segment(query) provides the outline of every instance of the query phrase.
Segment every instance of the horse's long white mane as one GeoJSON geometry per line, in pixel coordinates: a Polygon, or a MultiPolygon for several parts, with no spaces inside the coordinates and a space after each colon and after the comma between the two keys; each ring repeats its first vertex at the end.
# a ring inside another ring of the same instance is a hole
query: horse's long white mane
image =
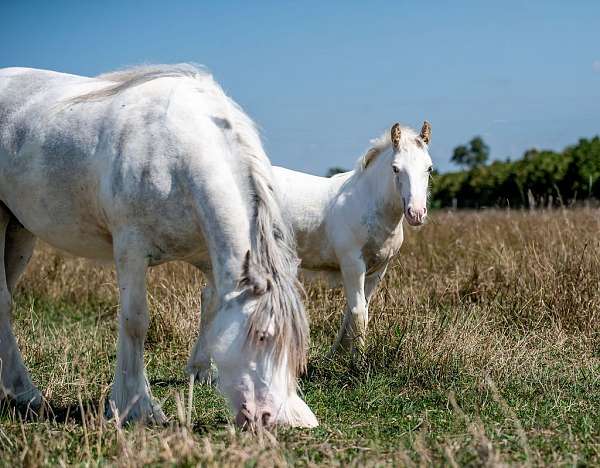
{"type": "Polygon", "coordinates": [[[228,97],[206,69],[186,63],[171,65],[154,65],[140,66],[100,75],[96,78],[107,83],[106,87],[69,99],[74,104],[104,99],[118,94],[126,90],[160,78],[178,78],[194,80],[194,88],[203,92],[209,91],[220,96],[223,100],[225,116],[232,126],[224,130],[232,133],[232,146],[238,148],[240,156],[246,160],[253,194],[254,212],[250,255],[244,266],[244,276],[240,282],[262,293],[258,298],[256,307],[250,319],[249,340],[259,339],[272,321],[275,326],[275,339],[274,352],[277,359],[285,357],[288,361],[288,367],[297,374],[305,368],[308,345],[308,324],[301,298],[302,288],[297,279],[297,267],[299,263],[296,253],[294,237],[289,225],[284,220],[274,187],[269,161],[263,149],[258,131],[254,123],[245,113],[238,104],[228,97]]]}

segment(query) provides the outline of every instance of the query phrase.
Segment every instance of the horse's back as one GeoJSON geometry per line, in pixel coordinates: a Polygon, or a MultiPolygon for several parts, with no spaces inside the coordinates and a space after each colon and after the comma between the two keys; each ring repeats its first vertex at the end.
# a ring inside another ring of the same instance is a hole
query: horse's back
{"type": "Polygon", "coordinates": [[[101,258],[110,254],[110,234],[94,219],[93,211],[97,204],[90,198],[91,188],[97,185],[97,181],[91,180],[86,153],[80,149],[91,138],[80,131],[75,139],[69,129],[75,122],[57,117],[57,106],[70,89],[90,79],[48,71],[23,68],[0,69],[0,199],[28,230],[61,248],[62,239],[68,239],[63,231],[71,226],[71,231],[85,233],[86,241],[72,242],[74,253],[81,254],[83,249],[101,253],[101,258]],[[81,219],[77,223],[74,218],[81,219]]]}
{"type": "Polygon", "coordinates": [[[42,95],[50,102],[53,95],[59,95],[68,86],[72,88],[78,84],[83,85],[94,81],[89,78],[46,70],[16,67],[0,69],[0,122],[5,124],[10,117],[22,110],[24,106],[29,105],[42,95]]]}
{"type": "Polygon", "coordinates": [[[113,236],[117,230],[138,223],[152,235],[160,237],[155,243],[165,244],[177,251],[174,255],[184,255],[201,245],[200,235],[190,210],[192,202],[185,188],[186,152],[202,156],[202,148],[192,148],[192,143],[204,144],[205,140],[213,141],[221,130],[207,124],[201,125],[205,138],[185,138],[190,132],[185,121],[194,121],[198,112],[186,108],[169,117],[169,104],[185,101],[180,95],[179,99],[170,78],[145,83],[112,96],[78,102],[76,97],[111,86],[111,82],[33,69],[2,69],[0,73],[0,199],[27,229],[51,244],[77,255],[107,259],[111,258],[113,236]]]}
{"type": "Polygon", "coordinates": [[[302,262],[302,268],[320,270],[337,270],[338,265],[327,230],[327,221],[332,202],[342,182],[341,179],[337,180],[312,175],[275,166],[273,169],[275,178],[280,194],[285,215],[293,227],[297,242],[297,249],[302,262]]]}

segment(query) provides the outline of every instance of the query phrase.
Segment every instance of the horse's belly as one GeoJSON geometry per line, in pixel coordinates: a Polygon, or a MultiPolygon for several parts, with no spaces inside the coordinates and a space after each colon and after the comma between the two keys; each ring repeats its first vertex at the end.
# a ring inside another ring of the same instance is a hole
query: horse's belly
{"type": "Polygon", "coordinates": [[[338,288],[343,286],[342,277],[340,271],[321,269],[323,270],[312,270],[301,268],[299,275],[300,280],[305,284],[316,284],[321,283],[330,288],[338,288]]]}
{"type": "Polygon", "coordinates": [[[28,203],[24,207],[22,203],[14,203],[4,201],[9,209],[26,229],[45,242],[57,248],[76,256],[102,260],[112,260],[112,235],[105,226],[89,212],[84,214],[76,210],[64,210],[59,206],[53,206],[47,203],[40,204],[28,203]]]}
{"type": "Polygon", "coordinates": [[[23,226],[37,237],[53,246],[77,256],[100,259],[112,259],[112,237],[106,226],[97,196],[98,179],[89,169],[92,163],[83,155],[78,154],[67,157],[62,153],[47,155],[42,151],[40,143],[32,142],[21,153],[14,155],[0,149],[0,199],[23,226]]]}
{"type": "Polygon", "coordinates": [[[58,249],[62,250],[75,256],[104,261],[110,261],[113,257],[113,250],[111,242],[99,237],[92,236],[91,233],[82,232],[75,235],[70,231],[67,241],[67,236],[63,236],[59,233],[45,233],[44,237],[38,236],[47,243],[58,249]]]}
{"type": "Polygon", "coordinates": [[[295,233],[297,245],[297,253],[301,261],[301,268],[309,270],[317,270],[335,271],[339,270],[339,264],[332,247],[328,241],[328,236],[323,228],[312,231],[299,229],[295,226],[295,233]]]}
{"type": "MultiPolygon", "coordinates": [[[[106,261],[113,259],[113,232],[100,217],[93,214],[94,210],[87,210],[83,207],[70,205],[69,210],[64,210],[59,206],[33,206],[29,203],[26,208],[19,204],[13,208],[10,203],[6,203],[11,211],[28,230],[48,244],[76,256],[106,261]]],[[[209,260],[207,245],[201,234],[193,222],[185,222],[183,212],[175,218],[158,217],[154,220],[144,217],[143,221],[136,218],[135,213],[131,213],[119,226],[115,226],[116,231],[129,228],[136,229],[145,241],[147,250],[146,254],[152,266],[174,260],[182,260],[199,265],[209,260]]]]}
{"type": "Polygon", "coordinates": [[[59,190],[49,185],[30,185],[25,179],[13,180],[9,189],[0,190],[0,201],[4,203],[26,229],[50,245],[77,256],[101,260],[111,260],[113,256],[113,235],[128,229],[135,229],[145,241],[146,254],[151,264],[158,264],[173,260],[183,260],[198,264],[207,261],[209,257],[206,243],[193,219],[189,214],[189,207],[181,199],[152,204],[149,199],[122,204],[119,209],[114,208],[115,203],[101,202],[92,183],[79,185],[84,190],[78,190],[73,186],[59,190]]]}

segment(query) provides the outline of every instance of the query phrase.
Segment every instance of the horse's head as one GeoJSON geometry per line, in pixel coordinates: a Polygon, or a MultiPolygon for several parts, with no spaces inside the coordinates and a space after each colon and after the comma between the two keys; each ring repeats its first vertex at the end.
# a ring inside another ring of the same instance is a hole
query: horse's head
{"type": "Polygon", "coordinates": [[[390,135],[393,151],[390,170],[393,174],[394,184],[400,194],[406,219],[410,225],[415,226],[423,224],[427,215],[427,204],[429,177],[432,170],[432,161],[428,151],[428,146],[431,136],[431,125],[425,120],[419,136],[408,129],[404,129],[397,123],[392,126],[390,135]]]}
{"type": "Polygon", "coordinates": [[[237,426],[252,428],[260,426],[285,425],[300,427],[313,427],[318,425],[317,419],[307,405],[297,394],[297,376],[305,366],[308,326],[299,302],[297,310],[289,310],[290,301],[282,298],[282,294],[289,294],[289,291],[281,291],[281,285],[269,279],[261,281],[256,276],[248,280],[249,270],[247,258],[241,283],[244,287],[225,298],[217,315],[212,322],[208,336],[209,346],[219,373],[219,389],[228,398],[237,426]]]}

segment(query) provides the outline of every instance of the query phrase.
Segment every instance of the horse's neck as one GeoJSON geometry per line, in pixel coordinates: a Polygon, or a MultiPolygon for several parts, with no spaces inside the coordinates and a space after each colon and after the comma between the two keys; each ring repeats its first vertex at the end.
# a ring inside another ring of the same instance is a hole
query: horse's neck
{"type": "Polygon", "coordinates": [[[378,237],[388,237],[394,234],[403,217],[402,207],[399,193],[395,188],[392,178],[386,172],[387,168],[384,161],[375,161],[376,166],[366,169],[362,174],[355,174],[353,181],[341,188],[347,192],[347,196],[356,200],[353,205],[359,207],[360,212],[356,213],[356,219],[366,219],[373,220],[374,224],[369,227],[377,230],[378,237]]]}

